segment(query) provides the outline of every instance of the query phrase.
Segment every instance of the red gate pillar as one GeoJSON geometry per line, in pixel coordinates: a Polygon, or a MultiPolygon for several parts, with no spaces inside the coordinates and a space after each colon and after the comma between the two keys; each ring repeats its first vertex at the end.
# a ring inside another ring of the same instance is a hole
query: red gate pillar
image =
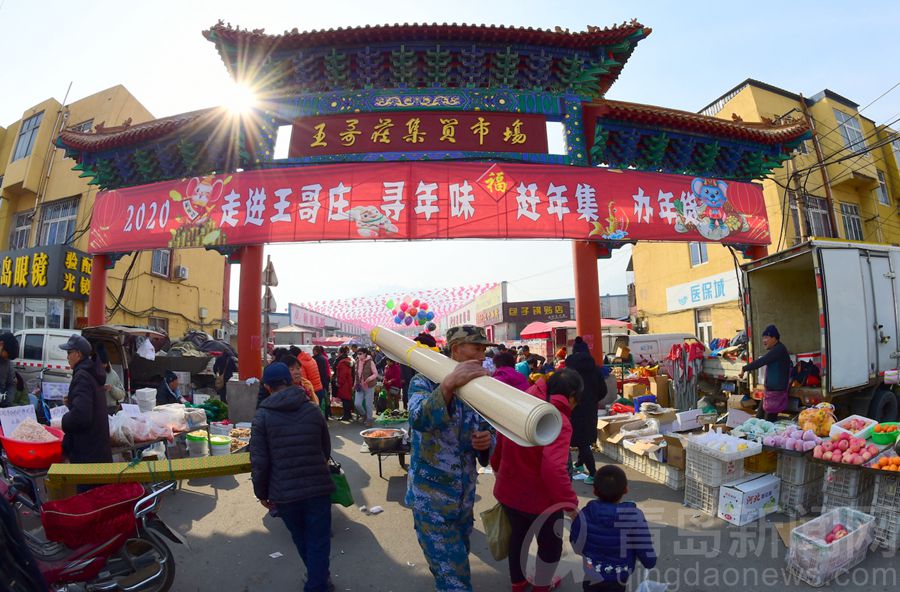
{"type": "Polygon", "coordinates": [[[102,325],[106,323],[106,317],[105,304],[107,288],[107,270],[108,256],[104,254],[93,255],[92,270],[90,281],[90,293],[88,301],[87,320],[88,326],[102,325]]]}
{"type": "Polygon", "coordinates": [[[239,375],[242,380],[252,377],[262,378],[261,354],[261,318],[262,312],[261,295],[263,264],[263,245],[254,245],[241,248],[240,261],[238,328],[238,349],[239,375]]]}
{"type": "Polygon", "coordinates": [[[575,300],[577,332],[589,346],[592,354],[598,365],[602,365],[604,356],[601,334],[601,310],[597,262],[598,258],[605,252],[606,248],[596,243],[584,241],[573,241],[573,259],[575,286],[575,300]]]}

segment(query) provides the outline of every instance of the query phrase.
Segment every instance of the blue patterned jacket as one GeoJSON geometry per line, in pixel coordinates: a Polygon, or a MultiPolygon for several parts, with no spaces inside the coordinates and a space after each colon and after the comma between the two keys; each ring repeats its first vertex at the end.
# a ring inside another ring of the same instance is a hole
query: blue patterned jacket
{"type": "Polygon", "coordinates": [[[450,522],[472,516],[477,472],[475,451],[471,445],[471,438],[485,419],[455,396],[447,406],[441,393],[436,391],[438,384],[417,373],[411,381],[408,395],[409,417],[411,432],[411,452],[406,503],[418,518],[434,522],[450,522]]]}

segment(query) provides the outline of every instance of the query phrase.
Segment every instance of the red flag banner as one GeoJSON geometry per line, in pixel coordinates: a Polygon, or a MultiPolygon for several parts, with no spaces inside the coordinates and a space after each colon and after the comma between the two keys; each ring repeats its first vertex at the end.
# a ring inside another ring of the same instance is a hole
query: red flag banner
{"type": "Polygon", "coordinates": [[[761,185],[686,176],[597,168],[497,163],[448,163],[410,162],[338,164],[259,170],[168,181],[149,185],[101,192],[97,197],[92,218],[89,251],[96,253],[151,249],[314,241],[391,239],[412,240],[465,238],[498,239],[568,239],[622,242],[638,240],[703,241],[764,246],[771,242],[761,185]]]}

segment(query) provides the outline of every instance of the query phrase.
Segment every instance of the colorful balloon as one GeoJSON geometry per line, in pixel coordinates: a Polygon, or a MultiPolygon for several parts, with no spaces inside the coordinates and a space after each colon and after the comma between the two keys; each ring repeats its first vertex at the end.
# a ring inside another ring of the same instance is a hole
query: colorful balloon
{"type": "Polygon", "coordinates": [[[407,311],[408,307],[409,309],[409,304],[405,301],[401,303],[400,307],[401,311],[407,311]]]}
{"type": "Polygon", "coordinates": [[[426,316],[427,320],[431,321],[432,320],[435,318],[435,313],[432,311],[428,311],[426,314],[426,316]]]}
{"type": "Polygon", "coordinates": [[[393,319],[396,324],[402,324],[403,322],[403,318],[399,316],[395,316],[394,319],[393,319]]]}
{"type": "Polygon", "coordinates": [[[420,299],[416,299],[412,301],[412,305],[415,307],[419,307],[420,303],[420,299]]]}
{"type": "Polygon", "coordinates": [[[428,310],[429,305],[427,303],[423,302],[421,302],[419,308],[423,310],[428,310]]]}
{"type": "Polygon", "coordinates": [[[391,310],[394,309],[394,303],[393,299],[388,299],[386,303],[386,307],[391,310]]]}
{"type": "Polygon", "coordinates": [[[417,320],[417,324],[420,326],[425,325],[426,321],[425,319],[420,318],[417,320]]]}
{"type": "Polygon", "coordinates": [[[411,325],[413,320],[411,316],[407,316],[403,321],[404,324],[408,326],[411,325]]]}
{"type": "Polygon", "coordinates": [[[426,330],[430,332],[436,330],[436,324],[432,322],[428,322],[426,326],[426,330]]]}
{"type": "Polygon", "coordinates": [[[407,313],[411,316],[416,316],[418,311],[417,308],[413,307],[411,307],[407,309],[407,313]]]}
{"type": "Polygon", "coordinates": [[[423,310],[420,309],[417,314],[416,316],[420,319],[426,319],[427,315],[427,312],[423,310]]]}

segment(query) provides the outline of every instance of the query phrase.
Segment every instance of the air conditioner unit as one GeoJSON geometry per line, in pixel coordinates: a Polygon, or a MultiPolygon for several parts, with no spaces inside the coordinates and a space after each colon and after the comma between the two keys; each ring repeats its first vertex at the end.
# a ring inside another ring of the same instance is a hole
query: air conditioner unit
{"type": "Polygon", "coordinates": [[[175,266],[175,279],[182,280],[188,279],[189,273],[189,269],[184,266],[175,266]]]}
{"type": "Polygon", "coordinates": [[[214,330],[214,334],[213,336],[215,340],[223,340],[226,338],[225,331],[224,329],[216,329],[214,330]]]}

